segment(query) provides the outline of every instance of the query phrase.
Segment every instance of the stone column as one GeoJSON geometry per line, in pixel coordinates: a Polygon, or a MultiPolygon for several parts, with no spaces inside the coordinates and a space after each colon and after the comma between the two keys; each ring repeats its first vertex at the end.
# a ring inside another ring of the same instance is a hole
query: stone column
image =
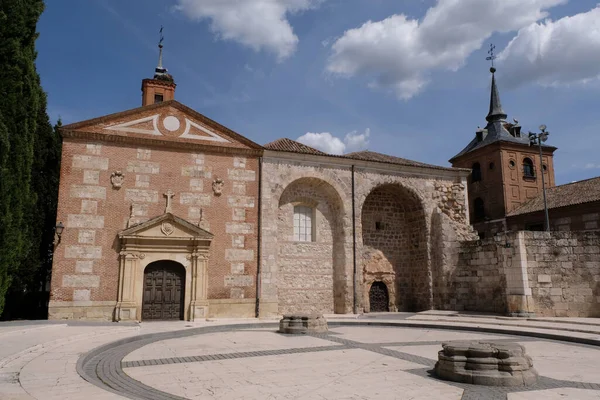
{"type": "Polygon", "coordinates": [[[523,230],[516,233],[515,238],[512,242],[512,248],[500,248],[503,253],[503,265],[506,278],[507,312],[510,316],[525,317],[530,317],[535,316],[534,309],[534,303],[532,295],[532,291],[529,285],[529,281],[527,267],[527,253],[523,230]]]}
{"type": "Polygon", "coordinates": [[[124,251],[120,253],[119,279],[118,290],[118,299],[116,309],[115,318],[117,321],[136,320],[138,319],[137,312],[137,306],[135,296],[135,279],[137,270],[139,255],[129,252],[124,251]]]}
{"type": "Polygon", "coordinates": [[[190,320],[191,321],[199,320],[208,317],[208,303],[207,299],[208,289],[208,278],[207,274],[208,258],[208,251],[197,250],[192,253],[191,257],[192,278],[191,287],[190,320]]]}

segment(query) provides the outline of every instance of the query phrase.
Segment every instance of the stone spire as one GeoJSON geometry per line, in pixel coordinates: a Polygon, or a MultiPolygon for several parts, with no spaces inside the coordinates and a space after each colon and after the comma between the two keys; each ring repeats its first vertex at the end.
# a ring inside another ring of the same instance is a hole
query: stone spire
{"type": "Polygon", "coordinates": [[[492,67],[491,66],[490,71],[492,74],[491,92],[489,112],[486,118],[487,122],[503,121],[507,118],[507,114],[504,111],[501,104],[498,88],[496,83],[495,76],[496,68],[492,67]]]}

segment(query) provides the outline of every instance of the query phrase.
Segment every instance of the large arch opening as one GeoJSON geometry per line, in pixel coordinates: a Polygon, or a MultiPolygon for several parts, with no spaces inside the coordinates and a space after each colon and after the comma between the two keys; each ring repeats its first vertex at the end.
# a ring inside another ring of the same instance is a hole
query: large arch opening
{"type": "Polygon", "coordinates": [[[161,260],[150,263],[144,270],[143,294],[142,305],[142,320],[146,321],[153,320],[184,320],[185,279],[186,273],[185,268],[180,263],[169,260],[161,260]]]}
{"type": "Polygon", "coordinates": [[[284,190],[280,198],[277,216],[277,253],[278,261],[277,283],[278,313],[283,314],[298,312],[339,313],[348,312],[348,287],[345,270],[346,258],[346,241],[343,224],[344,206],[339,194],[329,183],[317,178],[301,178],[288,185],[284,190]]]}
{"type": "MultiPolygon", "coordinates": [[[[362,224],[363,260],[363,284],[379,280],[383,274],[388,275],[394,286],[390,291],[392,311],[417,311],[429,309],[431,305],[431,282],[428,262],[427,231],[425,212],[421,201],[413,192],[398,184],[387,184],[376,187],[367,197],[363,205],[361,219],[362,224]]],[[[364,296],[368,298],[368,292],[364,296]]]]}

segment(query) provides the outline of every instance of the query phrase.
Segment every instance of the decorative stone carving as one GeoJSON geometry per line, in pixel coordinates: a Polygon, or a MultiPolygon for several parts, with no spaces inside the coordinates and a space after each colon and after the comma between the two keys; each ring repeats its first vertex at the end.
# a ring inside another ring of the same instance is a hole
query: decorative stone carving
{"type": "Polygon", "coordinates": [[[139,259],[143,260],[146,256],[146,254],[144,253],[140,253],[139,255],[139,259]]]}
{"type": "Polygon", "coordinates": [[[320,333],[327,332],[328,330],[327,322],[323,316],[318,314],[295,314],[293,315],[284,315],[280,322],[279,333],[292,334],[320,333]]]}
{"type": "Polygon", "coordinates": [[[175,195],[175,194],[170,188],[164,195],[166,198],[166,204],[165,213],[171,213],[172,211],[172,200],[175,195]]]}
{"type": "Polygon", "coordinates": [[[116,189],[120,189],[122,186],[124,182],[125,176],[121,171],[116,171],[111,174],[110,180],[113,188],[116,189]]]}
{"type": "Polygon", "coordinates": [[[174,231],[174,226],[169,222],[163,222],[161,226],[161,232],[166,236],[170,236],[174,231]]]}
{"type": "Polygon", "coordinates": [[[435,366],[435,373],[439,378],[457,382],[490,386],[523,386],[536,383],[538,374],[533,367],[532,359],[525,352],[525,347],[517,343],[501,343],[477,341],[457,341],[442,344],[443,348],[438,354],[438,361],[435,366]]]}
{"type": "Polygon", "coordinates": [[[218,178],[217,178],[213,181],[212,186],[212,188],[215,195],[215,196],[219,196],[222,194],[222,190],[224,185],[224,181],[222,179],[218,178]]]}

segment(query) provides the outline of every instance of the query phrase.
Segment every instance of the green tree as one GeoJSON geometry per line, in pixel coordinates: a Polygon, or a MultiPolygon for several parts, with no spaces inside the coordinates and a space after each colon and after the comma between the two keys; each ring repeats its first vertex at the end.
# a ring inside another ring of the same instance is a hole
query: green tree
{"type": "Polygon", "coordinates": [[[36,26],[44,7],[43,0],[1,0],[0,5],[0,314],[4,309],[6,291],[19,292],[30,291],[32,278],[41,267],[40,250],[43,242],[44,216],[39,215],[40,210],[49,206],[45,198],[47,191],[38,172],[41,163],[50,158],[43,155],[45,146],[52,142],[56,136],[49,123],[46,111],[46,101],[35,66],[36,53],[35,42],[37,37],[36,26]]]}

